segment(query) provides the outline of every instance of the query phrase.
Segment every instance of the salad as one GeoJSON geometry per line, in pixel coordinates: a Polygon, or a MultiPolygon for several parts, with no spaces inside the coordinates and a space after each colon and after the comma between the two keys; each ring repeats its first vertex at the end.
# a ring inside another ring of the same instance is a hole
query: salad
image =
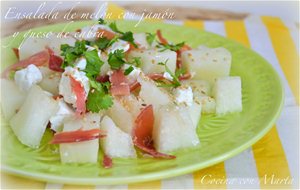
{"type": "Polygon", "coordinates": [[[101,160],[105,168],[112,167],[112,158],[137,158],[137,151],[143,152],[143,156],[165,159],[173,159],[177,158],[171,153],[177,150],[190,147],[199,146],[200,140],[196,132],[202,114],[212,114],[221,115],[242,111],[242,95],[241,80],[239,76],[230,76],[231,62],[231,53],[223,47],[213,48],[202,46],[192,48],[184,42],[175,44],[164,38],[162,32],[158,30],[153,33],[134,33],[130,31],[121,31],[114,22],[107,22],[100,18],[98,23],[66,34],[63,38],[59,38],[54,34],[44,39],[32,38],[27,38],[18,49],[13,49],[19,61],[2,71],[1,78],[1,103],[3,115],[10,125],[15,135],[21,143],[33,149],[38,148],[46,130],[50,130],[54,133],[52,139],[49,143],[59,145],[60,158],[62,163],[96,163],[101,160]],[[103,158],[98,158],[99,151],[103,152],[103,158]]]}

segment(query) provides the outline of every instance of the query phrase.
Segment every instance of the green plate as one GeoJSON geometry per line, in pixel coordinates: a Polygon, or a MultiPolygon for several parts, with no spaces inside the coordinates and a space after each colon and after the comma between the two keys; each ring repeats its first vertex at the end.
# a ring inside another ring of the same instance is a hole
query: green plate
{"type": "MultiPolygon", "coordinates": [[[[2,156],[2,170],[13,174],[35,179],[40,180],[58,183],[81,184],[121,184],[153,180],[171,177],[188,173],[216,164],[236,155],[249,147],[256,142],[266,134],[275,122],[279,115],[283,104],[284,95],[280,80],[277,74],[269,63],[255,52],[233,41],[208,32],[196,30],[191,28],[171,25],[160,23],[142,23],[137,27],[133,27],[137,22],[125,21],[119,21],[118,24],[121,29],[126,30],[131,30],[135,32],[153,32],[157,29],[161,29],[168,40],[175,42],[185,41],[193,47],[203,44],[212,47],[217,47],[221,46],[227,48],[232,54],[232,62],[231,75],[241,76],[242,82],[243,106],[243,112],[223,116],[207,115],[202,117],[197,130],[202,146],[173,152],[178,157],[173,160],[162,160],[149,158],[129,159],[114,159],[114,167],[111,169],[104,169],[101,165],[101,155],[99,155],[99,164],[60,164],[57,146],[51,145],[47,143],[51,137],[49,130],[44,137],[40,148],[35,150],[27,147],[21,144],[14,135],[8,124],[2,120],[1,132],[2,146],[1,158],[2,156]]],[[[14,40],[10,37],[3,40],[3,44],[11,43],[7,49],[1,49],[2,57],[1,67],[3,68],[16,61],[15,57],[10,48],[18,46],[22,39],[20,35],[14,40]]],[[[60,31],[67,26],[67,30],[71,31],[91,23],[92,22],[77,22],[70,25],[61,24],[34,29],[33,31],[60,31]]]]}

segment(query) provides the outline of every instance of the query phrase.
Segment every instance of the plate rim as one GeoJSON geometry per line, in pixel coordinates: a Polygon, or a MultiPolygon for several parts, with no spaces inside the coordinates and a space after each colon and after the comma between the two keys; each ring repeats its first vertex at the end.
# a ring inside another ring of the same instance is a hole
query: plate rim
{"type": "MultiPolygon", "coordinates": [[[[276,112],[270,121],[265,126],[260,132],[255,135],[248,141],[239,146],[216,157],[214,157],[204,162],[194,163],[193,165],[177,167],[172,169],[136,175],[127,176],[97,177],[71,177],[59,176],[51,174],[47,174],[40,172],[29,172],[12,167],[1,163],[1,171],[6,173],[28,178],[39,181],[59,183],[67,184],[84,185],[111,185],[126,184],[150,181],[164,179],[186,174],[209,167],[218,163],[222,162],[239,154],[243,151],[250,147],[258,141],[270,131],[274,124],[280,116],[282,110],[284,105],[285,93],[282,79],[272,65],[263,57],[260,54],[238,42],[220,35],[207,31],[202,30],[203,32],[208,33],[214,35],[232,42],[237,45],[242,46],[265,61],[265,65],[271,70],[279,83],[281,92],[280,97],[280,102],[278,108],[276,112]]],[[[59,23],[55,24],[33,28],[31,29],[38,30],[64,24],[66,23],[59,23]]],[[[187,26],[182,26],[165,23],[159,23],[168,26],[183,28],[187,28],[195,30],[197,29],[187,26]]],[[[93,23],[97,21],[76,21],[72,24],[81,23],[93,23]]],[[[117,22],[135,22],[133,21],[123,20],[117,22]]],[[[8,36],[1,40],[1,41],[11,37],[12,36],[8,36]]],[[[148,23],[154,24],[152,23],[148,21],[148,23]]],[[[24,32],[29,30],[25,30],[24,32]]]]}

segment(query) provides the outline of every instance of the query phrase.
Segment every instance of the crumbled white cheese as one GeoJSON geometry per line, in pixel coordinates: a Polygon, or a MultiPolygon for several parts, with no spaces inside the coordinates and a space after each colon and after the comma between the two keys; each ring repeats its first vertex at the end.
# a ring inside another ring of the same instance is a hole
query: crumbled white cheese
{"type": "Polygon", "coordinates": [[[33,85],[38,83],[42,81],[42,74],[40,70],[35,65],[31,64],[25,68],[18,71],[17,70],[14,76],[14,79],[19,88],[23,91],[28,91],[33,85]]]}
{"type": "Polygon", "coordinates": [[[107,51],[109,55],[109,53],[114,53],[115,51],[119,49],[119,50],[123,50],[125,52],[129,50],[130,48],[130,44],[127,42],[123,40],[118,40],[109,47],[108,47],[107,51]]]}
{"type": "Polygon", "coordinates": [[[188,87],[184,86],[182,87],[176,88],[174,91],[174,93],[177,103],[183,103],[189,106],[192,106],[193,102],[193,94],[192,89],[189,85],[188,87]]]}
{"type": "Polygon", "coordinates": [[[169,74],[171,73],[165,72],[164,72],[163,76],[164,78],[172,81],[173,79],[173,77],[169,74]]]}
{"type": "Polygon", "coordinates": [[[126,76],[128,80],[129,83],[131,83],[135,82],[142,71],[141,70],[141,69],[136,67],[132,65],[126,64],[124,64],[123,69],[125,70],[131,66],[133,67],[133,70],[126,76]]]}
{"type": "Polygon", "coordinates": [[[75,67],[76,67],[80,70],[84,70],[86,68],[87,62],[85,58],[83,57],[78,58],[75,62],[75,67]]]}
{"type": "Polygon", "coordinates": [[[59,99],[58,101],[59,109],[57,113],[53,116],[50,118],[51,128],[53,130],[57,132],[60,131],[62,131],[62,126],[65,119],[73,115],[74,115],[74,111],[62,100],[64,99],[59,99]]]}
{"type": "Polygon", "coordinates": [[[59,88],[59,94],[62,95],[65,101],[65,102],[69,103],[73,105],[73,107],[76,107],[76,96],[72,89],[71,85],[70,76],[71,76],[77,81],[81,83],[81,85],[84,87],[86,98],[90,89],[89,80],[85,73],[86,72],[78,71],[78,69],[70,67],[66,67],[64,72],[60,81],[59,88]]]}
{"type": "Polygon", "coordinates": [[[97,33],[99,29],[101,29],[112,32],[112,33],[116,33],[112,31],[108,26],[104,25],[96,24],[97,25],[87,26],[81,29],[81,33],[80,34],[81,38],[85,40],[92,41],[96,40],[97,36],[97,33]]]}

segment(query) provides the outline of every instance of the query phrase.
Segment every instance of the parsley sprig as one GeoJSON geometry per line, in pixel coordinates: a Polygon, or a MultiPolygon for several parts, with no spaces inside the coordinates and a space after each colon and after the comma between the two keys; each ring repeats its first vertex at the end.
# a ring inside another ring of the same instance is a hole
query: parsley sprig
{"type": "Polygon", "coordinates": [[[121,35],[119,38],[130,43],[131,44],[136,48],[138,47],[136,43],[134,42],[133,33],[131,31],[123,32],[122,31],[118,29],[116,22],[111,22],[109,25],[109,26],[111,29],[112,30],[117,33],[121,35]]]}
{"type": "Polygon", "coordinates": [[[166,50],[177,51],[181,49],[181,47],[183,47],[185,43],[186,42],[182,42],[177,44],[163,44],[159,42],[158,42],[159,44],[155,47],[161,48],[163,48],[159,51],[162,52],[166,50]]]}
{"type": "Polygon", "coordinates": [[[174,73],[172,73],[172,72],[168,66],[167,65],[168,59],[164,62],[160,62],[157,64],[164,66],[167,73],[168,73],[172,76],[172,80],[173,79],[171,84],[167,84],[162,82],[161,80],[160,83],[160,87],[173,87],[175,88],[181,86],[180,79],[179,81],[179,77],[183,72],[184,74],[184,70],[183,69],[179,69],[174,73]]]}

